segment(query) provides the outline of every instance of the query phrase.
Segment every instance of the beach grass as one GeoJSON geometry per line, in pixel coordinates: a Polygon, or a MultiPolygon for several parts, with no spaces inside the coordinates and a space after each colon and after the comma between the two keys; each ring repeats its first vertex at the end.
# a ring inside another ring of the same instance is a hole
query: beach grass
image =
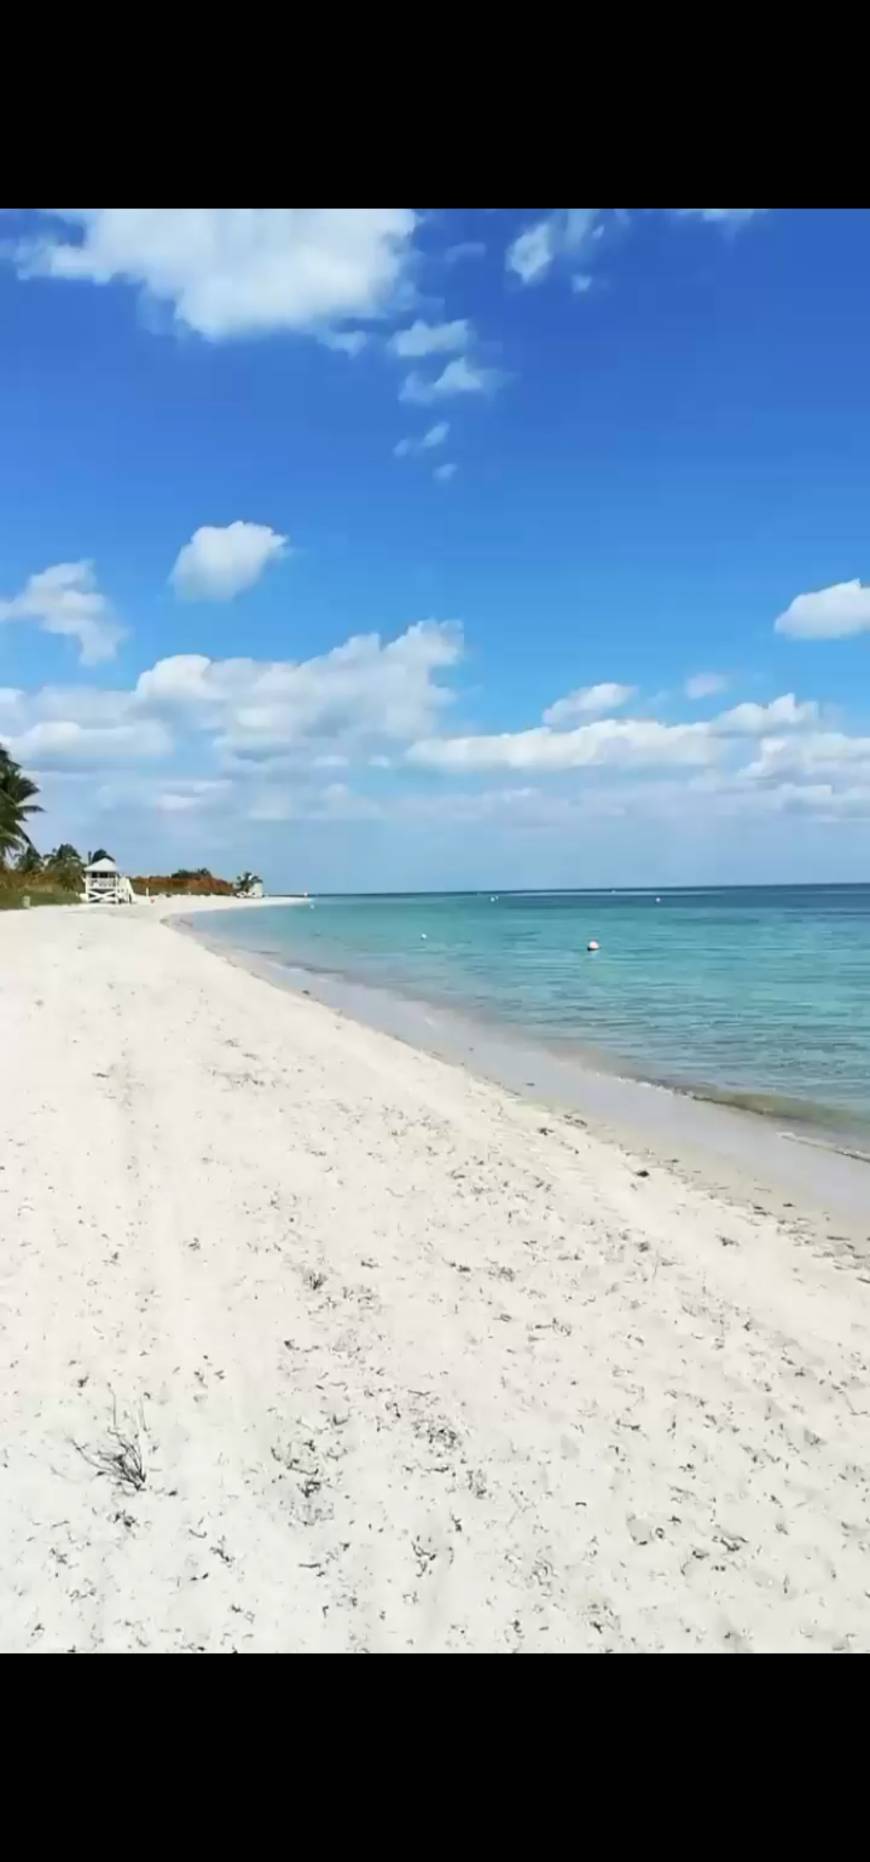
{"type": "Polygon", "coordinates": [[[8,886],[0,882],[0,911],[11,911],[25,909],[24,900],[29,899],[30,907],[68,905],[76,905],[80,902],[75,895],[60,888],[47,888],[8,886]]]}

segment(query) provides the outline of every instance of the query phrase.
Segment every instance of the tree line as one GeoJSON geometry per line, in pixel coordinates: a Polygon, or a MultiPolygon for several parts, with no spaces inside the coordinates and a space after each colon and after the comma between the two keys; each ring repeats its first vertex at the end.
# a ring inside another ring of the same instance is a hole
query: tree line
{"type": "MultiPolygon", "coordinates": [[[[35,816],[41,814],[38,785],[24,773],[6,749],[0,743],[0,882],[19,887],[25,882],[39,891],[46,889],[79,896],[85,888],[85,866],[113,856],[100,847],[83,857],[73,845],[64,842],[44,856],[39,853],[30,834],[35,816]]],[[[137,894],[247,895],[260,883],[256,875],[245,872],[233,883],[214,876],[206,867],[194,870],[180,869],[170,875],[138,876],[131,881],[137,894]]]]}
{"type": "Polygon", "coordinates": [[[103,848],[84,858],[71,843],[62,843],[44,856],[36,849],[31,832],[35,817],[42,813],[38,785],[26,775],[5,747],[0,743],[0,877],[6,884],[25,881],[39,891],[44,887],[66,893],[79,895],[83,891],[85,865],[94,859],[110,857],[103,848]]]}

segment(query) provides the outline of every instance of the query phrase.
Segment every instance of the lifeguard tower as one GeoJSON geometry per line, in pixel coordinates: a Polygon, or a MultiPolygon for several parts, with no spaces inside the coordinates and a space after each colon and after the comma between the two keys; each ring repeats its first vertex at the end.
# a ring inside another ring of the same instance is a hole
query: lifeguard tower
{"type": "Polygon", "coordinates": [[[135,896],[130,880],[120,872],[114,861],[105,857],[85,867],[85,900],[86,904],[117,905],[134,903],[135,896]]]}

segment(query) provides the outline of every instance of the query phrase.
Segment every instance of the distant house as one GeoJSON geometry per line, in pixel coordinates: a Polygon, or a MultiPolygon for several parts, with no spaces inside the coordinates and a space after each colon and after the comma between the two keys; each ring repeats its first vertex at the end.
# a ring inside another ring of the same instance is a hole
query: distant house
{"type": "Polygon", "coordinates": [[[85,867],[85,902],[89,904],[103,904],[116,905],[133,903],[135,895],[129,879],[121,873],[113,860],[104,858],[85,867]]]}

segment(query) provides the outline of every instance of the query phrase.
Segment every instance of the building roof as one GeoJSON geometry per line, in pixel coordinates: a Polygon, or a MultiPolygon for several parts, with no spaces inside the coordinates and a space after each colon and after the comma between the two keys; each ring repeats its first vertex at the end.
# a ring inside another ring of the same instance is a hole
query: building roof
{"type": "Polygon", "coordinates": [[[105,859],[92,864],[85,869],[87,874],[98,875],[117,875],[119,870],[113,860],[105,859]]]}

